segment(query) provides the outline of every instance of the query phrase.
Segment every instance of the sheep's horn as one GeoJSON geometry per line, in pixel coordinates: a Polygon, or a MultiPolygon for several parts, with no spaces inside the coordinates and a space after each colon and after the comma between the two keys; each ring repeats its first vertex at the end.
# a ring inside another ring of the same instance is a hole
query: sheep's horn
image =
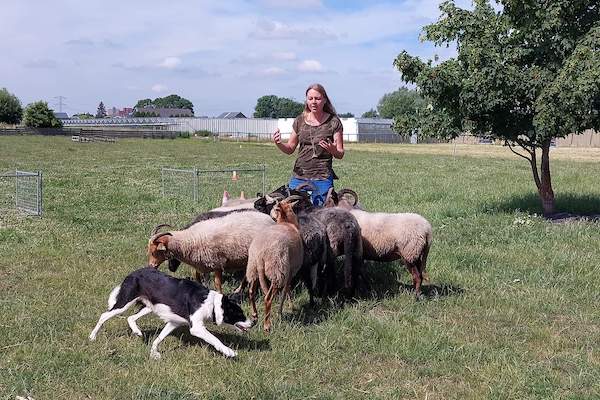
{"type": "Polygon", "coordinates": [[[338,197],[342,197],[346,194],[350,194],[353,198],[354,199],[354,203],[351,205],[354,206],[358,203],[358,196],[356,192],[350,189],[341,189],[339,193],[338,192],[338,197]]]}
{"type": "Polygon", "coordinates": [[[315,190],[317,189],[315,185],[313,183],[309,182],[303,182],[295,188],[293,189],[300,191],[306,188],[306,187],[310,190],[315,190]]]}
{"type": "Polygon", "coordinates": [[[270,193],[268,196],[275,199],[280,200],[284,199],[286,197],[282,194],[277,192],[272,192],[274,193],[270,193]]]}
{"type": "Polygon", "coordinates": [[[326,207],[336,206],[338,202],[338,195],[335,191],[333,187],[332,187],[328,189],[326,197],[324,203],[326,207]]]}
{"type": "Polygon", "coordinates": [[[172,228],[172,226],[168,224],[161,224],[157,226],[156,226],[151,233],[151,236],[157,234],[161,228],[166,227],[172,228]]]}
{"type": "Polygon", "coordinates": [[[302,200],[303,200],[306,198],[300,195],[291,195],[285,199],[285,202],[289,203],[293,201],[302,200]]]}
{"type": "Polygon", "coordinates": [[[173,236],[171,232],[164,232],[162,233],[158,233],[153,235],[149,240],[150,243],[152,243],[156,241],[158,239],[163,236],[173,236]]]}

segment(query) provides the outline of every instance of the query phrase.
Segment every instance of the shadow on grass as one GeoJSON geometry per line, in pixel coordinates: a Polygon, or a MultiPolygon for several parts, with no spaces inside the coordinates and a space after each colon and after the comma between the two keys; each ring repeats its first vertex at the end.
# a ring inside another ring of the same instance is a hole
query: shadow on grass
{"type": "MultiPolygon", "coordinates": [[[[553,221],[567,218],[574,219],[593,219],[600,222],[600,196],[572,193],[558,193],[555,198],[555,205],[556,213],[546,218],[553,221]]],[[[487,213],[495,213],[499,212],[512,213],[516,211],[521,211],[532,214],[543,214],[539,196],[533,192],[525,195],[511,197],[497,203],[487,204],[482,205],[483,211],[487,213]]]]}
{"type": "MultiPolygon", "coordinates": [[[[229,347],[257,351],[267,351],[271,349],[270,343],[267,339],[255,340],[242,333],[226,332],[217,332],[211,331],[224,344],[229,347]]],[[[209,348],[214,350],[212,346],[203,340],[190,334],[188,327],[183,327],[183,326],[174,330],[170,336],[178,337],[184,345],[193,345],[206,346],[209,348]]],[[[146,344],[150,344],[163,328],[161,328],[142,330],[143,339],[146,344]]]]}
{"type": "MultiPolygon", "coordinates": [[[[382,263],[366,261],[365,266],[366,276],[369,282],[367,292],[363,291],[359,298],[379,300],[392,298],[401,294],[405,294],[409,293],[414,296],[414,289],[410,275],[406,270],[404,266],[399,263],[382,263]],[[410,282],[405,284],[402,280],[410,282]]],[[[460,295],[466,291],[462,288],[448,284],[438,284],[425,283],[421,285],[421,291],[422,295],[425,299],[429,299],[460,295]]]]}

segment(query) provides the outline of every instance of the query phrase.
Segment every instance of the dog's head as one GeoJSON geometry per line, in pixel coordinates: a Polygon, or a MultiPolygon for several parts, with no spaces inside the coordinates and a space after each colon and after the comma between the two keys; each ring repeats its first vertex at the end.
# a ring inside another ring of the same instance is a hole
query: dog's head
{"type": "Polygon", "coordinates": [[[218,301],[215,305],[215,310],[216,322],[218,325],[223,324],[231,325],[241,332],[245,332],[251,328],[256,322],[246,318],[246,317],[239,303],[238,303],[228,296],[223,295],[219,306],[218,301]]]}

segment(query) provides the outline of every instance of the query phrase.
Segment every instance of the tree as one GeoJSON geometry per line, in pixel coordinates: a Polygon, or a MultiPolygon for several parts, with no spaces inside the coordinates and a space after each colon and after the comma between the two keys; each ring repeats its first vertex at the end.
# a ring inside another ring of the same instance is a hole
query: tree
{"type": "Polygon", "coordinates": [[[414,90],[403,87],[391,93],[386,94],[380,99],[377,107],[378,113],[381,118],[388,118],[390,119],[406,115],[411,115],[415,113],[417,109],[421,108],[424,104],[423,98],[414,90]]]}
{"type": "Polygon", "coordinates": [[[420,128],[422,133],[445,138],[453,138],[467,131],[478,136],[487,136],[501,140],[515,153],[529,162],[544,214],[549,216],[555,212],[555,201],[550,172],[550,146],[552,139],[580,133],[587,129],[599,129],[600,89],[600,2],[596,0],[569,0],[541,1],[501,0],[503,11],[495,11],[487,0],[475,0],[473,11],[457,8],[453,1],[446,1],[440,5],[442,15],[438,22],[424,27],[423,38],[438,45],[456,43],[458,56],[435,65],[432,61],[424,62],[403,50],[394,61],[406,82],[415,83],[429,103],[418,111],[418,119],[394,122],[401,129],[420,128]],[[541,153],[539,166],[537,153],[541,153]]]}
{"type": "Polygon", "coordinates": [[[29,127],[40,128],[58,128],[62,127],[62,122],[56,118],[53,111],[49,108],[47,103],[43,101],[40,101],[29,104],[25,109],[23,119],[24,124],[29,127]]]}
{"type": "Polygon", "coordinates": [[[105,118],[107,115],[103,102],[101,101],[99,104],[95,117],[96,118],[105,118]]]}
{"type": "Polygon", "coordinates": [[[152,105],[152,100],[148,98],[149,99],[143,99],[138,101],[134,107],[134,108],[138,110],[146,107],[152,105]]]}
{"type": "Polygon", "coordinates": [[[290,118],[298,116],[304,109],[304,104],[300,103],[288,98],[283,98],[273,95],[266,95],[259,98],[255,107],[255,111],[253,115],[256,118],[290,118]]]}
{"type": "Polygon", "coordinates": [[[361,118],[379,118],[379,115],[376,110],[372,109],[370,109],[370,110],[362,114],[361,118]]]}
{"type": "Polygon", "coordinates": [[[74,113],[73,118],[76,118],[82,120],[88,119],[92,119],[95,117],[91,114],[86,112],[87,113],[83,113],[75,114],[74,113]]]}
{"type": "Polygon", "coordinates": [[[343,118],[354,118],[354,114],[350,112],[345,112],[347,113],[338,114],[338,117],[343,118]]]}
{"type": "Polygon", "coordinates": [[[171,94],[171,95],[161,98],[160,97],[153,100],[149,99],[143,99],[138,101],[134,107],[137,111],[147,107],[164,108],[172,108],[189,109],[194,114],[193,106],[192,102],[175,94],[171,94]]]}
{"type": "Polygon", "coordinates": [[[15,124],[19,124],[22,118],[23,110],[20,102],[18,98],[14,95],[10,93],[4,87],[0,91],[0,123],[15,124]]]}

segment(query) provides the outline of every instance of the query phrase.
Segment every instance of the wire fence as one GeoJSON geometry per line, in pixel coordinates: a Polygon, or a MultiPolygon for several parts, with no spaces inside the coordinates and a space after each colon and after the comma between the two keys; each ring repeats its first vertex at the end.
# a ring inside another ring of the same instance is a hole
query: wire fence
{"type": "Polygon", "coordinates": [[[43,179],[41,171],[32,172],[15,170],[17,171],[4,173],[0,177],[0,195],[3,200],[0,204],[5,208],[9,208],[9,204],[13,204],[16,210],[28,215],[41,216],[43,208],[43,179]]]}
{"type": "Polygon", "coordinates": [[[186,169],[165,167],[161,168],[161,191],[163,196],[188,199],[194,202],[216,206],[220,205],[224,190],[229,192],[233,198],[238,198],[242,193],[248,197],[252,197],[259,193],[265,193],[266,183],[266,168],[263,164],[259,166],[245,166],[217,169],[199,169],[195,167],[191,169],[186,169]]]}

